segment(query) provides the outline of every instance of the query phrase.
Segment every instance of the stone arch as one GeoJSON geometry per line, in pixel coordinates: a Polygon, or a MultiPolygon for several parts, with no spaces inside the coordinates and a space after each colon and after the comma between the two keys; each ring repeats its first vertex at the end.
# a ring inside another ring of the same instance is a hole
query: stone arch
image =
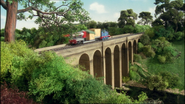
{"type": "Polygon", "coordinates": [[[85,53],[83,54],[82,54],[79,60],[79,68],[83,71],[89,71],[90,73],[90,63],[89,56],[85,53]]]}
{"type": "Polygon", "coordinates": [[[105,51],[105,65],[106,79],[106,84],[108,85],[112,85],[112,62],[111,53],[111,49],[109,48],[108,47],[105,51]]]}
{"type": "Polygon", "coordinates": [[[136,40],[134,40],[133,45],[133,53],[136,54],[137,54],[137,45],[136,40]]]}
{"type": "Polygon", "coordinates": [[[102,66],[102,56],[100,51],[98,50],[96,50],[93,57],[93,64],[94,72],[94,76],[98,78],[99,77],[103,77],[104,75],[104,74],[102,66]]]}
{"type": "Polygon", "coordinates": [[[126,43],[123,43],[121,50],[122,48],[122,53],[121,51],[122,55],[122,58],[121,56],[122,60],[122,64],[121,62],[122,66],[122,76],[128,76],[128,72],[129,74],[128,70],[128,66],[127,62],[128,64],[127,59],[128,58],[130,57],[126,55],[128,54],[127,51],[128,53],[126,43]]]}
{"type": "Polygon", "coordinates": [[[120,62],[119,57],[120,59],[119,48],[117,44],[114,49],[114,83],[115,87],[120,87],[120,73],[119,75],[120,71],[120,64],[119,60],[120,62]]]}

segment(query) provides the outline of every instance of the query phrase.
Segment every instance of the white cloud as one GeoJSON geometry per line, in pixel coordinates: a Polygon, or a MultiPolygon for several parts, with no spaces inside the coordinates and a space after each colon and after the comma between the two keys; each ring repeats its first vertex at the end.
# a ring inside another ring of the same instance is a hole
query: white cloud
{"type": "Polygon", "coordinates": [[[96,11],[96,12],[100,14],[103,13],[107,13],[105,10],[105,9],[104,5],[100,4],[99,4],[96,2],[92,3],[90,6],[90,10],[96,11]]]}
{"type": "Polygon", "coordinates": [[[120,13],[116,12],[118,13],[114,13],[114,18],[119,18],[120,17],[120,13]]]}
{"type": "Polygon", "coordinates": [[[20,20],[22,21],[18,20],[17,19],[16,28],[21,30],[23,27],[29,28],[30,29],[34,27],[35,27],[37,30],[39,25],[33,22],[35,21],[37,17],[32,18],[34,19],[29,19],[25,21],[26,20],[20,20]]]}
{"type": "Polygon", "coordinates": [[[152,14],[156,13],[155,12],[155,8],[157,7],[151,7],[151,9],[150,7],[148,11],[152,14]]]}

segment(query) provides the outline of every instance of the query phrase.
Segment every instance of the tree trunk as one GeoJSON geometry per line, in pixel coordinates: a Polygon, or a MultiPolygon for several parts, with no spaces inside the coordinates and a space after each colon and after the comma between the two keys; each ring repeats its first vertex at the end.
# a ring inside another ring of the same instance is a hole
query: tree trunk
{"type": "Polygon", "coordinates": [[[17,15],[18,3],[18,2],[13,0],[13,2],[11,4],[7,2],[7,14],[6,18],[5,33],[5,41],[10,42],[14,41],[15,39],[14,38],[16,26],[17,15]]]}

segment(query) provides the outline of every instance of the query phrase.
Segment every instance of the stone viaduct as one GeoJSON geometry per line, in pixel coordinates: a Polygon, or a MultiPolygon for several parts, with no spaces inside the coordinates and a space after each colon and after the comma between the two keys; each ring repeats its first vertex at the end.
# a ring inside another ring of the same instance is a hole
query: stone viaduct
{"type": "MultiPolygon", "coordinates": [[[[104,81],[105,84],[110,85],[111,85],[113,89],[116,87],[122,87],[122,76],[129,76],[129,62],[133,63],[133,54],[138,52],[137,51],[137,47],[138,41],[142,34],[124,34],[116,36],[108,40],[104,41],[100,41],[94,42],[90,44],[85,44],[78,46],[70,48],[55,50],[56,54],[63,56],[65,58],[66,62],[74,66],[78,66],[81,70],[90,72],[88,73],[97,78],[102,77],[103,77],[104,81]]],[[[57,45],[59,46],[55,46],[37,49],[34,51],[37,52],[44,51],[62,47],[66,47],[63,45],[57,45]]]]}

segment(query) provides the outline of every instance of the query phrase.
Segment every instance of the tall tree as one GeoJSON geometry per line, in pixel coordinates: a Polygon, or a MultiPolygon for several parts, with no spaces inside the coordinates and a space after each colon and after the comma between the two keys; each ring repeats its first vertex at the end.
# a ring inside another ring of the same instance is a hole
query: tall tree
{"type": "Polygon", "coordinates": [[[58,6],[55,6],[55,2],[51,2],[50,0],[1,0],[0,3],[0,4],[7,12],[5,30],[5,41],[12,42],[10,41],[14,41],[14,38],[16,26],[16,20],[18,19],[23,20],[21,19],[26,19],[30,18],[31,19],[35,16],[39,17],[38,18],[35,22],[39,24],[42,26],[49,28],[55,26],[61,26],[62,24],[67,25],[65,24],[72,25],[73,22],[78,22],[82,23],[87,20],[89,19],[88,14],[82,7],[83,3],[79,0],[61,0],[62,3],[58,6]],[[24,13],[28,11],[31,15],[28,16],[30,17],[25,17],[24,13]],[[18,3],[24,7],[24,9],[22,9],[18,10],[18,3]],[[17,15],[18,13],[18,17],[17,15]]]}
{"type": "Polygon", "coordinates": [[[118,20],[118,24],[120,28],[122,28],[126,25],[130,25],[134,26],[135,25],[135,21],[137,18],[137,14],[135,12],[134,13],[132,9],[129,9],[121,11],[120,16],[118,20]]]}
{"type": "MultiPolygon", "coordinates": [[[[155,0],[155,3],[154,4],[158,5],[156,6],[155,15],[158,16],[156,20],[162,20],[165,27],[168,28],[166,27],[171,26],[173,27],[175,31],[177,31],[179,27],[179,24],[184,27],[183,23],[182,19],[183,20],[184,13],[183,12],[183,0],[173,0],[175,1],[167,0],[155,0]]],[[[153,21],[156,22],[158,21],[153,21]]]]}
{"type": "Polygon", "coordinates": [[[150,12],[142,12],[138,15],[140,16],[138,17],[142,19],[138,22],[138,24],[147,25],[151,24],[153,20],[153,15],[152,17],[150,12]]]}

